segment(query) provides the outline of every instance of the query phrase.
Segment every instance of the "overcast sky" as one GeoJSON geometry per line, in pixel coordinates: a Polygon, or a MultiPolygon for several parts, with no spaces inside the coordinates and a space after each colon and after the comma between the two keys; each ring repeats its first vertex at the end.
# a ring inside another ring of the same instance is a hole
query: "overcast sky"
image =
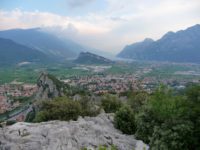
{"type": "Polygon", "coordinates": [[[44,27],[63,36],[64,36],[84,45],[98,49],[114,53],[119,52],[125,45],[140,41],[147,37],[158,39],[165,33],[169,31],[176,31],[196,24],[200,24],[200,0],[0,0],[0,30],[16,28],[23,28],[44,27]]]}

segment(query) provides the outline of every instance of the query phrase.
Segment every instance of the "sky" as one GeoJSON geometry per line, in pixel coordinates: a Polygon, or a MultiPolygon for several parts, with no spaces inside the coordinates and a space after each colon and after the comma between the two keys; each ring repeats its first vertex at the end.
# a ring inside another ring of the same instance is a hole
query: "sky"
{"type": "Polygon", "coordinates": [[[0,30],[3,30],[17,28],[24,28],[22,29],[39,27],[43,28],[62,37],[68,38],[83,45],[97,49],[115,54],[122,50],[124,46],[143,40],[146,38],[152,38],[156,40],[163,36],[167,31],[177,31],[200,23],[200,0],[0,0],[0,30]]]}

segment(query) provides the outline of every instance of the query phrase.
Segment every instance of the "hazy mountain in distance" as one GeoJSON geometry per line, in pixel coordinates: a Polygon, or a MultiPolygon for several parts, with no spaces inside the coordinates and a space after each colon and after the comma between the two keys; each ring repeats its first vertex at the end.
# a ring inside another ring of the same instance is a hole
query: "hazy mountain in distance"
{"type": "Polygon", "coordinates": [[[142,42],[133,44],[125,47],[117,56],[123,58],[129,58],[139,60],[156,61],[160,61],[179,62],[200,63],[200,26],[198,23],[197,25],[190,27],[185,30],[181,30],[177,32],[169,32],[165,34],[162,38],[156,41],[148,40],[146,40],[142,42]]]}
{"type": "Polygon", "coordinates": [[[25,46],[17,43],[11,40],[7,39],[0,38],[0,65],[11,65],[16,64],[22,62],[37,62],[41,63],[53,61],[50,58],[43,53],[39,51],[25,46]]]}
{"type": "Polygon", "coordinates": [[[14,29],[10,30],[0,31],[0,37],[8,39],[10,39],[16,42],[24,45],[38,50],[50,56],[62,58],[74,58],[78,56],[78,55],[81,51],[85,51],[86,49],[80,45],[72,41],[68,40],[63,40],[52,34],[45,32],[39,28],[34,28],[32,29],[14,29]]]}
{"type": "Polygon", "coordinates": [[[80,64],[110,64],[114,62],[112,61],[111,60],[101,56],[88,52],[82,52],[78,55],[80,56],[73,62],[80,64]]]}
{"type": "Polygon", "coordinates": [[[100,50],[94,48],[86,47],[87,51],[83,51],[85,52],[89,52],[103,57],[113,60],[115,60],[116,56],[113,54],[112,53],[100,50]]]}
{"type": "Polygon", "coordinates": [[[115,54],[110,53],[110,52],[105,50],[104,48],[103,50],[93,47],[92,47],[82,42],[77,42],[80,40],[80,39],[73,35],[76,35],[76,30],[75,32],[71,32],[67,29],[64,29],[60,27],[44,27],[46,28],[42,28],[42,30],[48,33],[55,35],[64,41],[68,41],[70,39],[71,41],[75,41],[75,42],[80,44],[78,45],[81,45],[82,49],[85,49],[80,51],[83,52],[90,52],[95,54],[98,55],[108,58],[116,58],[115,54]]]}
{"type": "Polygon", "coordinates": [[[135,43],[127,46],[118,54],[119,57],[124,58],[135,58],[139,57],[141,58],[144,57],[140,54],[144,53],[147,48],[153,43],[154,43],[153,39],[148,38],[147,37],[144,41],[135,43]]]}

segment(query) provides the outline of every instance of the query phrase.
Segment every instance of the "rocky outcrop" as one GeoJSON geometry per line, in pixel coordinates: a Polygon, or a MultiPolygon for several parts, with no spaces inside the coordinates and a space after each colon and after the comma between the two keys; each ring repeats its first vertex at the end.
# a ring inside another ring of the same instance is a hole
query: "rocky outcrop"
{"type": "Polygon", "coordinates": [[[64,121],[55,121],[39,123],[35,123],[35,124],[20,122],[8,127],[4,127],[3,129],[0,129],[0,150],[80,150],[83,148],[87,148],[93,150],[98,149],[99,145],[104,145],[108,146],[114,145],[120,150],[131,150],[133,149],[138,150],[142,150],[147,149],[147,146],[141,141],[136,140],[133,136],[122,134],[119,130],[115,129],[112,123],[114,116],[103,113],[96,117],[90,117],[80,118],[76,121],[62,122],[64,121]]]}
{"type": "Polygon", "coordinates": [[[64,95],[63,92],[63,83],[57,79],[53,76],[46,73],[42,73],[39,78],[37,82],[38,88],[38,89],[35,99],[49,99],[64,95]]]}
{"type": "Polygon", "coordinates": [[[114,62],[104,57],[88,52],[81,52],[79,55],[79,56],[74,62],[78,64],[85,64],[89,65],[100,64],[105,64],[103,65],[107,64],[111,64],[114,62]]]}

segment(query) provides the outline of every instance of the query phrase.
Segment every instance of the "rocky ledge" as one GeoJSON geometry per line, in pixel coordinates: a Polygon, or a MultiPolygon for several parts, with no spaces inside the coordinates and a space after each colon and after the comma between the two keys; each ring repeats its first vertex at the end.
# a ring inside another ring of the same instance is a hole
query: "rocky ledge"
{"type": "Polygon", "coordinates": [[[97,149],[101,145],[109,146],[114,145],[120,150],[142,150],[147,149],[147,146],[141,141],[135,139],[134,136],[126,135],[122,134],[119,130],[115,129],[112,123],[113,121],[113,115],[103,113],[96,117],[90,117],[80,118],[76,121],[71,121],[67,122],[61,121],[55,121],[39,123],[31,123],[19,122],[11,126],[0,128],[0,150],[80,150],[86,148],[93,150],[97,149]]]}

